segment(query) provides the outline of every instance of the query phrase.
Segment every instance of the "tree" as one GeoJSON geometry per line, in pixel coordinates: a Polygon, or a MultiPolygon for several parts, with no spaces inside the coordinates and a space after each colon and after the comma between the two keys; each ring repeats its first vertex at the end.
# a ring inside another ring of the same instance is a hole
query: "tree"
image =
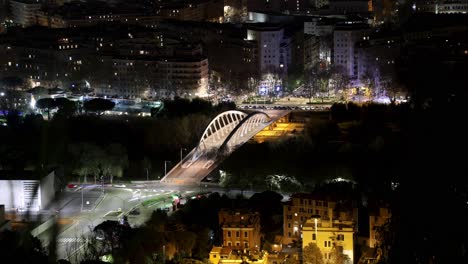
{"type": "Polygon", "coordinates": [[[302,251],[303,259],[303,263],[306,264],[322,264],[324,263],[323,256],[320,249],[319,249],[315,243],[310,243],[305,247],[303,249],[303,253],[302,251]]]}
{"type": "Polygon", "coordinates": [[[66,117],[70,117],[74,115],[75,114],[77,110],[77,106],[76,103],[65,98],[56,98],[55,101],[55,106],[58,108],[57,115],[66,117]]]}
{"type": "Polygon", "coordinates": [[[338,247],[334,246],[332,249],[330,257],[331,261],[331,264],[346,264],[350,263],[350,259],[348,255],[344,254],[343,255],[343,251],[342,247],[338,247]]]}
{"type": "Polygon", "coordinates": [[[6,230],[0,233],[0,257],[3,263],[49,263],[46,250],[42,247],[40,239],[34,237],[27,232],[22,232],[12,231],[6,230]]]}
{"type": "Polygon", "coordinates": [[[89,111],[97,113],[98,115],[102,115],[103,112],[108,111],[113,109],[115,105],[115,103],[109,100],[100,98],[96,98],[85,102],[84,105],[84,110],[89,111]]]}
{"type": "Polygon", "coordinates": [[[80,177],[83,177],[84,182],[87,182],[86,177],[89,175],[93,175],[96,183],[96,178],[100,171],[99,165],[103,156],[106,156],[104,152],[99,147],[94,144],[86,143],[81,143],[77,144],[73,144],[69,146],[68,150],[71,155],[71,160],[73,164],[71,164],[72,169],[74,174],[76,174],[80,177]]]}
{"type": "Polygon", "coordinates": [[[123,177],[123,170],[127,167],[128,163],[127,150],[120,144],[113,144],[109,145],[105,150],[105,157],[102,157],[102,161],[99,165],[102,171],[103,176],[110,178],[111,185],[113,182],[113,177],[123,177]]]}
{"type": "Polygon", "coordinates": [[[56,108],[55,100],[52,98],[41,98],[43,99],[39,99],[36,103],[36,107],[42,110],[47,110],[48,120],[50,120],[50,111],[55,108],[56,108]]]}
{"type": "Polygon", "coordinates": [[[333,86],[335,94],[341,93],[344,100],[347,101],[348,97],[348,90],[350,82],[350,78],[349,77],[342,68],[338,67],[334,67],[332,71],[331,78],[332,83],[333,81],[333,86]]]}
{"type": "Polygon", "coordinates": [[[311,100],[314,94],[318,92],[319,85],[318,78],[318,64],[317,64],[305,70],[304,79],[305,80],[304,84],[307,89],[309,93],[309,105],[311,102],[311,100]]]}

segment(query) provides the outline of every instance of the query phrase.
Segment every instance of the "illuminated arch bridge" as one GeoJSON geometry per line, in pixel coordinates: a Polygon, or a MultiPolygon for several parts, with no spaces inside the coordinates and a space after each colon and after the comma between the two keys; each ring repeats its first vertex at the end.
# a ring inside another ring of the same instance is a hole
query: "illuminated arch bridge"
{"type": "Polygon", "coordinates": [[[187,156],[160,180],[164,183],[187,184],[198,183],[210,173],[223,159],[245,143],[256,134],[290,111],[276,111],[274,117],[264,112],[253,112],[248,114],[240,111],[232,110],[221,113],[215,117],[209,124],[204,131],[198,144],[187,156]]]}

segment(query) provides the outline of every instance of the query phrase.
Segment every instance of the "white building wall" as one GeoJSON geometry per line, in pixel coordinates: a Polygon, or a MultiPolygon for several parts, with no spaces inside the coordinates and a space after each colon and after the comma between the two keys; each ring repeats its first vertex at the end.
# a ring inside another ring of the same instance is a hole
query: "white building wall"
{"type": "Polygon", "coordinates": [[[358,72],[358,67],[357,69],[358,62],[357,53],[355,54],[356,49],[355,46],[356,42],[364,36],[366,32],[365,30],[334,30],[334,51],[333,62],[335,66],[342,67],[348,75],[352,78],[357,78],[358,72]]]}
{"type": "Polygon", "coordinates": [[[14,208],[25,208],[23,203],[24,199],[23,192],[23,180],[0,180],[0,204],[4,204],[6,210],[14,208]]]}
{"type": "Polygon", "coordinates": [[[279,70],[280,66],[280,53],[281,43],[283,39],[283,29],[271,30],[266,30],[264,29],[260,30],[248,29],[247,36],[247,40],[253,40],[257,41],[258,45],[259,55],[259,66],[260,72],[265,73],[270,72],[275,70],[279,70]]]}
{"type": "Polygon", "coordinates": [[[16,209],[21,210],[25,210],[29,208],[31,210],[39,210],[50,204],[55,196],[55,172],[52,172],[40,181],[37,180],[0,180],[0,204],[4,204],[6,210],[16,209]],[[35,191],[36,185],[37,187],[37,191],[35,191]]]}

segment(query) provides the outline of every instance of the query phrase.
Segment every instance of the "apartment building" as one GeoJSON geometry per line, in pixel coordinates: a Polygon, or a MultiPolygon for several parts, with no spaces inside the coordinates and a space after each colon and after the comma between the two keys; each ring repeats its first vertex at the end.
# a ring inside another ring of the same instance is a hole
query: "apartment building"
{"type": "Polygon", "coordinates": [[[344,73],[352,79],[356,79],[358,76],[358,57],[356,45],[357,42],[363,39],[369,31],[368,25],[360,22],[350,21],[346,21],[336,26],[333,36],[333,62],[336,67],[343,69],[344,73]]]}
{"type": "Polygon", "coordinates": [[[321,252],[325,263],[333,263],[332,260],[334,258],[333,254],[342,254],[344,257],[350,261],[346,263],[353,263],[354,257],[354,237],[355,229],[354,227],[355,223],[351,220],[341,220],[330,218],[324,218],[317,216],[307,220],[302,229],[302,247],[305,247],[312,243],[317,245],[321,252]]]}
{"type": "Polygon", "coordinates": [[[238,249],[254,249],[258,250],[260,247],[261,238],[260,227],[260,214],[257,212],[253,212],[249,210],[236,210],[222,209],[219,213],[219,224],[222,229],[223,245],[225,247],[230,247],[238,249]]]}
{"type": "Polygon", "coordinates": [[[36,24],[36,13],[41,7],[41,2],[38,0],[10,0],[10,9],[11,17],[14,23],[21,25],[23,27],[28,27],[36,24]]]}
{"type": "Polygon", "coordinates": [[[289,201],[284,204],[283,209],[283,243],[286,244],[292,243],[301,239],[301,231],[307,221],[313,217],[317,218],[318,217],[323,220],[328,220],[332,219],[344,221],[357,221],[357,209],[352,206],[352,201],[347,200],[343,200],[319,193],[297,193],[292,195],[289,201]]]}

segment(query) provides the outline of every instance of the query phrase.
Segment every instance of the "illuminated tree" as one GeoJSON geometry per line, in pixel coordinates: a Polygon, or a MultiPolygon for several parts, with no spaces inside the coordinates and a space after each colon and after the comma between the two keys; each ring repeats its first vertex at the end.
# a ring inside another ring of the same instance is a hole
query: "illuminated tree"
{"type": "Polygon", "coordinates": [[[306,264],[324,264],[323,256],[320,249],[319,249],[315,243],[310,243],[305,247],[304,247],[302,252],[303,258],[303,263],[306,264]]]}
{"type": "Polygon", "coordinates": [[[330,263],[333,264],[346,264],[350,263],[350,259],[348,255],[344,254],[343,255],[343,251],[342,247],[338,247],[334,246],[332,249],[330,257],[330,263]]]}

